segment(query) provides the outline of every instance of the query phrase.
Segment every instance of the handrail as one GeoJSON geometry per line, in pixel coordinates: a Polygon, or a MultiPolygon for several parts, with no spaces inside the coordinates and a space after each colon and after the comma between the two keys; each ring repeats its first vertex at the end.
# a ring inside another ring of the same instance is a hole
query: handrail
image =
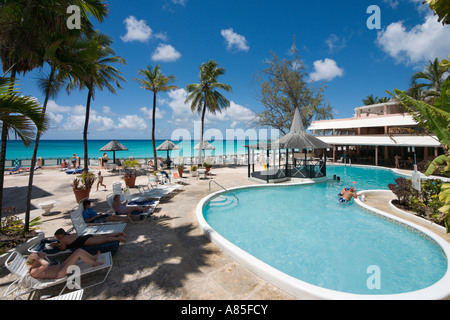
{"type": "Polygon", "coordinates": [[[211,182],[213,182],[223,189],[229,194],[236,198],[238,202],[239,205],[239,198],[224,187],[214,180],[211,179],[209,182],[209,191],[211,191],[211,182]]]}

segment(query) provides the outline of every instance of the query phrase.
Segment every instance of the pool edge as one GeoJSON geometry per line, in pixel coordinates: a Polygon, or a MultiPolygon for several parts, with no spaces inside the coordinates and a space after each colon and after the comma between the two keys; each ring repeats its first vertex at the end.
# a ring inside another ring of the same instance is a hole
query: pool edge
{"type": "MultiPolygon", "coordinates": [[[[355,201],[359,206],[380,215],[384,216],[411,227],[423,233],[435,241],[441,248],[447,259],[447,270],[443,277],[433,285],[423,289],[406,293],[386,295],[387,294],[371,295],[367,295],[346,293],[319,287],[293,277],[286,274],[272,267],[233,244],[214,230],[206,221],[203,215],[203,207],[210,199],[221,194],[226,194],[228,191],[218,191],[203,198],[197,206],[196,211],[197,220],[200,227],[208,239],[236,261],[263,279],[298,299],[350,300],[441,300],[450,298],[450,270],[449,266],[450,248],[450,244],[433,232],[415,224],[380,210],[364,204],[358,200],[355,201]]],[[[288,184],[241,186],[228,189],[230,191],[243,189],[256,188],[295,186],[299,184],[288,183],[288,184]]],[[[299,185],[310,184],[315,182],[306,182],[299,185]]]]}

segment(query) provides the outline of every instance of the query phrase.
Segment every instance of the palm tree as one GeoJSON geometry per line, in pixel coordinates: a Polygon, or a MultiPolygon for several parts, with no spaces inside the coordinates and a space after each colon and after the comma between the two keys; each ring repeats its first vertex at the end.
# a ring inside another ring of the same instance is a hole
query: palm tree
{"type": "Polygon", "coordinates": [[[412,88],[418,89],[424,89],[425,96],[439,96],[444,79],[445,81],[444,75],[449,72],[449,67],[441,67],[438,57],[433,61],[429,61],[424,71],[418,72],[414,74],[411,78],[412,88]]]}
{"type": "MultiPolygon", "coordinates": [[[[0,77],[0,120],[2,123],[2,129],[6,128],[7,133],[12,132],[23,141],[26,146],[30,145],[35,135],[35,128],[39,131],[44,131],[47,127],[47,121],[43,113],[40,105],[34,98],[23,96],[20,93],[14,86],[11,78],[0,77]]],[[[6,143],[1,143],[1,152],[3,155],[6,151],[6,143]]],[[[0,192],[0,204],[2,200],[2,192],[0,192]]],[[[3,186],[3,173],[0,179],[3,186]]]]}
{"type": "MultiPolygon", "coordinates": [[[[78,37],[81,33],[92,31],[93,27],[89,20],[89,16],[93,16],[97,21],[102,22],[108,13],[106,3],[101,0],[33,0],[23,1],[5,0],[0,3],[0,58],[2,62],[3,71],[11,73],[11,87],[14,86],[16,74],[25,73],[43,65],[45,52],[49,44],[48,35],[54,33],[60,33],[68,37],[78,37]],[[78,30],[68,30],[66,23],[67,9],[70,5],[77,5],[80,9],[82,29],[78,30]]],[[[3,178],[4,173],[5,151],[0,156],[0,209],[2,206],[3,178]]],[[[3,126],[1,138],[1,149],[6,151],[7,126],[3,126]]]]}
{"type": "Polygon", "coordinates": [[[189,84],[186,88],[189,94],[185,101],[185,103],[191,102],[191,111],[197,111],[201,116],[201,125],[200,140],[198,158],[198,164],[201,165],[202,163],[203,136],[205,115],[207,110],[214,114],[217,112],[221,113],[221,109],[229,107],[230,103],[222,94],[217,91],[217,89],[221,89],[231,93],[232,89],[231,86],[217,82],[217,78],[225,73],[225,68],[218,67],[218,63],[213,60],[210,60],[200,66],[200,83],[189,84]]]}
{"type": "Polygon", "coordinates": [[[155,170],[158,170],[158,165],[156,148],[155,141],[155,125],[156,103],[156,97],[158,92],[166,92],[170,90],[176,89],[178,87],[168,84],[175,81],[175,76],[171,75],[167,76],[161,73],[161,69],[159,65],[156,65],[154,69],[150,65],[146,69],[142,69],[138,71],[138,75],[142,76],[144,79],[136,78],[132,78],[143,86],[141,88],[154,92],[153,93],[153,101],[152,124],[152,139],[153,153],[155,161],[155,170]]]}
{"type": "Polygon", "coordinates": [[[89,120],[91,100],[95,98],[95,90],[98,89],[102,90],[106,88],[112,93],[116,94],[115,87],[121,89],[120,81],[126,81],[121,75],[121,71],[110,65],[116,63],[125,64],[126,60],[116,55],[111,46],[112,42],[111,38],[104,33],[95,32],[87,38],[96,48],[95,55],[88,60],[83,71],[76,75],[69,84],[67,88],[68,92],[77,87],[81,90],[85,88],[88,89],[88,93],[86,107],[85,121],[83,134],[84,150],[84,173],[88,173],[88,153],[87,136],[89,120]]]}

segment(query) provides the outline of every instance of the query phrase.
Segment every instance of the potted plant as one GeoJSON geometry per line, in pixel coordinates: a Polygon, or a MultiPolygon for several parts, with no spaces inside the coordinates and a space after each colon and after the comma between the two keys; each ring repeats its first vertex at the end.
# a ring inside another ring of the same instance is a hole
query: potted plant
{"type": "Polygon", "coordinates": [[[198,174],[197,168],[198,169],[197,165],[192,165],[194,166],[191,166],[190,170],[190,174],[192,177],[196,177],[198,174]]]}
{"type": "Polygon", "coordinates": [[[203,166],[206,170],[206,172],[207,174],[210,170],[212,166],[212,164],[207,162],[205,162],[204,161],[203,166]]]}
{"type": "Polygon", "coordinates": [[[123,162],[123,167],[125,171],[124,178],[125,183],[127,187],[132,188],[136,185],[135,184],[137,173],[137,169],[141,166],[139,162],[135,160],[127,160],[123,162]]]}
{"type": "Polygon", "coordinates": [[[90,173],[83,173],[83,174],[79,176],[73,180],[72,186],[75,196],[77,203],[79,203],[82,199],[87,198],[89,197],[90,191],[95,180],[95,178],[94,174],[90,173]]]}
{"type": "Polygon", "coordinates": [[[185,165],[181,164],[177,166],[178,172],[180,177],[182,177],[183,172],[184,168],[184,166],[185,165]]]}
{"type": "Polygon", "coordinates": [[[24,230],[25,225],[23,220],[18,218],[16,214],[20,213],[18,209],[14,207],[10,207],[2,210],[2,214],[7,214],[8,216],[1,219],[0,224],[0,265],[4,265],[7,258],[13,251],[16,251],[23,254],[32,246],[44,238],[44,233],[38,230],[37,226],[41,224],[39,216],[31,220],[29,224],[29,232],[25,233],[24,230]]]}

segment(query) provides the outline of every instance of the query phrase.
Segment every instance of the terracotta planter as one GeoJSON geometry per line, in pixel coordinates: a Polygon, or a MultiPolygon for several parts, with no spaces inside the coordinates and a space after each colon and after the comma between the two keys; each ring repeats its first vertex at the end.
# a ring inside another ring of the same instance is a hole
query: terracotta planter
{"type": "Polygon", "coordinates": [[[178,172],[180,177],[182,177],[183,173],[183,168],[178,168],[178,172]]]}
{"type": "Polygon", "coordinates": [[[82,200],[86,198],[89,198],[90,190],[92,189],[73,189],[77,203],[78,203],[82,200]]]}
{"type": "Polygon", "coordinates": [[[132,188],[135,186],[136,177],[134,176],[132,177],[123,177],[124,180],[127,187],[132,188]]]}
{"type": "Polygon", "coordinates": [[[206,169],[206,173],[209,173],[211,168],[209,167],[204,168],[206,169]]]}

